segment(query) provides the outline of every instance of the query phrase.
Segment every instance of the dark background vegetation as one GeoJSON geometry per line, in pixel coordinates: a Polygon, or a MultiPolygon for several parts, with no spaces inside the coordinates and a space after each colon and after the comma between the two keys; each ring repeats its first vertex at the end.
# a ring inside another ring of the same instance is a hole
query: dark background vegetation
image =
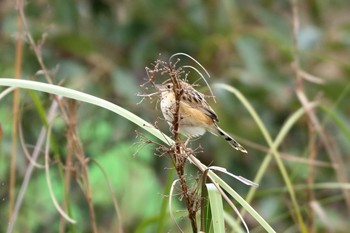
{"type": "MultiPolygon", "coordinates": [[[[198,60],[211,74],[210,84],[225,83],[237,87],[254,107],[274,139],[287,118],[302,106],[295,93],[295,82],[291,4],[288,0],[264,1],[198,1],[138,0],[130,1],[92,0],[88,1],[52,0],[33,0],[25,2],[25,11],[30,32],[37,42],[45,37],[41,50],[44,63],[52,71],[54,83],[91,94],[113,102],[152,123],[157,121],[160,128],[168,134],[168,126],[162,121],[156,99],[137,104],[141,99],[136,93],[153,92],[140,87],[147,79],[145,68],[158,58],[168,59],[173,53],[184,52],[198,60]]],[[[349,159],[349,104],[350,2],[345,0],[299,0],[299,18],[300,30],[297,36],[301,69],[324,83],[304,81],[304,92],[310,101],[317,100],[320,104],[315,111],[327,138],[340,158],[337,163],[325,149],[319,135],[305,115],[284,139],[279,149],[296,190],[297,200],[309,232],[346,232],[350,227],[349,217],[350,207],[346,202],[349,159]],[[338,168],[346,172],[340,177],[335,173],[338,168]],[[316,189],[310,186],[324,183],[324,188],[316,189]],[[316,156],[310,159],[311,152],[316,156]]],[[[156,232],[167,174],[171,165],[169,158],[156,156],[152,146],[146,146],[139,150],[140,139],[136,137],[135,130],[150,138],[145,132],[126,120],[108,111],[86,104],[79,104],[77,128],[87,157],[97,160],[109,176],[119,205],[124,232],[156,232]]],[[[253,180],[269,148],[255,122],[234,95],[214,87],[217,103],[211,102],[220,119],[220,127],[239,139],[249,152],[246,156],[235,151],[223,140],[208,134],[192,143],[194,148],[201,144],[203,152],[196,155],[204,164],[222,166],[236,174],[253,180]]],[[[277,166],[272,161],[251,204],[272,226],[277,232],[299,232],[298,222],[294,219],[291,202],[277,166]]],[[[15,228],[15,232],[58,232],[60,217],[50,198],[43,169],[36,169],[31,180],[15,228]]],[[[0,232],[5,232],[8,218],[8,193],[10,170],[12,119],[12,97],[7,97],[0,102],[0,124],[2,128],[0,163],[0,232]]],[[[19,34],[14,1],[4,0],[0,4],[0,77],[14,77],[16,39],[19,34]]],[[[97,226],[101,232],[116,232],[116,214],[106,182],[100,169],[95,164],[89,164],[89,174],[97,226]]],[[[29,149],[34,145],[43,123],[28,92],[21,91],[20,112],[24,138],[29,149]]],[[[78,183],[74,180],[70,192],[73,218],[77,219],[76,232],[92,232],[86,201],[78,183]]],[[[43,76],[37,73],[41,68],[26,38],[23,34],[24,41],[21,78],[46,82],[43,76]]],[[[52,130],[63,162],[66,154],[66,125],[58,118],[52,130]]],[[[16,195],[22,182],[24,172],[28,163],[18,142],[16,169],[16,195]]],[[[54,162],[51,169],[51,176],[57,200],[63,200],[62,182],[54,162]]],[[[248,187],[230,178],[222,177],[244,197],[248,191],[248,187]]],[[[48,109],[52,100],[47,94],[38,93],[41,103],[48,109]]],[[[263,232],[256,222],[245,216],[247,222],[255,232],[263,232]]],[[[177,232],[175,225],[168,216],[165,232],[177,232]]],[[[179,220],[186,232],[189,224],[186,218],[179,220]]],[[[182,62],[192,63],[183,57],[182,62]]],[[[38,162],[44,163],[43,155],[38,162]]]]}

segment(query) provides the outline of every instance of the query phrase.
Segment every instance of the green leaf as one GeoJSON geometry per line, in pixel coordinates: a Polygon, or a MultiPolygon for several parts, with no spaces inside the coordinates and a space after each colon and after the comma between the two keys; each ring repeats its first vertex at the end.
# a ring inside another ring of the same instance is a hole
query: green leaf
{"type": "Polygon", "coordinates": [[[212,218],[212,222],[213,228],[215,233],[224,233],[225,231],[224,216],[224,211],[223,206],[222,197],[220,193],[217,189],[214,184],[210,183],[206,184],[209,200],[212,218]]]}

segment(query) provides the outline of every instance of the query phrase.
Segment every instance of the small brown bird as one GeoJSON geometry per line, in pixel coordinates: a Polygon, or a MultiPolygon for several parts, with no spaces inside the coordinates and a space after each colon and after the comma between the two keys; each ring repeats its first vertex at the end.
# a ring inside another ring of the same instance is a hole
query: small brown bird
{"type": "MultiPolygon", "coordinates": [[[[234,139],[217,125],[218,119],[217,115],[207,102],[204,95],[194,89],[191,85],[184,81],[180,81],[181,88],[183,91],[181,97],[179,108],[180,117],[179,124],[179,132],[188,137],[196,137],[202,135],[207,131],[208,131],[217,136],[219,135],[223,137],[233,148],[247,154],[247,150],[234,139]]],[[[169,82],[161,85],[156,85],[161,94],[160,106],[164,117],[172,127],[176,105],[175,96],[172,83],[169,82]]]]}

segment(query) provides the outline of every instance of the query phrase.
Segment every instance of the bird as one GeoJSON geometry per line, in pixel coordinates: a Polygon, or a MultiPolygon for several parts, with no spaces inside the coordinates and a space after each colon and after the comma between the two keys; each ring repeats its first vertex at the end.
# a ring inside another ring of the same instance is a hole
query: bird
{"type": "MultiPolygon", "coordinates": [[[[178,132],[188,137],[197,137],[202,135],[207,131],[217,136],[221,136],[235,149],[244,153],[248,151],[227,133],[219,127],[217,123],[219,122],[218,116],[205,99],[204,95],[193,88],[193,86],[183,80],[179,80],[180,99],[179,106],[179,123],[178,132]]],[[[176,101],[173,83],[168,81],[162,84],[156,85],[156,87],[160,93],[160,107],[163,115],[168,124],[172,127],[174,116],[176,109],[176,101]]]]}

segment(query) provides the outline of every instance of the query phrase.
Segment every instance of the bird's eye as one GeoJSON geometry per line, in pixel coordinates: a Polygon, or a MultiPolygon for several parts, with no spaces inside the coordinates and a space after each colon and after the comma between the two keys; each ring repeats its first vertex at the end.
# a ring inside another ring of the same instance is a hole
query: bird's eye
{"type": "Polygon", "coordinates": [[[170,89],[171,87],[170,83],[169,85],[168,83],[167,88],[170,89]]]}

